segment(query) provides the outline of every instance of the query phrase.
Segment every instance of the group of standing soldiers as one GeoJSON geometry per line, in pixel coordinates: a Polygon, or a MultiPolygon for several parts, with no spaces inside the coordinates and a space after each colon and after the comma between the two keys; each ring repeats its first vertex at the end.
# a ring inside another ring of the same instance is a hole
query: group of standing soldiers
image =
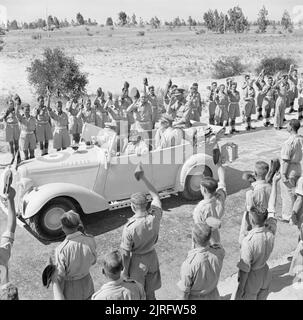
{"type": "Polygon", "coordinates": [[[209,114],[209,123],[231,128],[228,133],[238,132],[235,129],[235,124],[236,118],[240,116],[240,110],[241,108],[243,120],[246,124],[246,130],[256,129],[251,126],[252,116],[257,113],[257,120],[264,120],[264,126],[267,127],[271,125],[270,118],[272,115],[274,128],[278,130],[283,129],[283,124],[285,120],[285,109],[289,107],[289,113],[294,112],[294,102],[298,97],[298,120],[303,119],[302,113],[303,111],[303,83],[298,84],[298,73],[292,64],[288,73],[283,75],[279,74],[275,79],[271,76],[266,76],[263,69],[258,77],[255,81],[248,75],[245,76],[245,80],[242,88],[243,92],[242,103],[241,102],[240,92],[237,89],[237,83],[231,79],[227,79],[227,85],[222,84],[218,87],[217,82],[213,82],[208,88],[207,103],[209,114]]]}

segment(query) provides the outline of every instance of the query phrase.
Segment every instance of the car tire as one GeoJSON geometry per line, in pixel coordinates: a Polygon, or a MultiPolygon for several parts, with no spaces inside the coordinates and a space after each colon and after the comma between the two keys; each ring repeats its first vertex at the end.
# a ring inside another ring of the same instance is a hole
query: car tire
{"type": "Polygon", "coordinates": [[[64,212],[71,210],[77,211],[75,204],[70,200],[64,197],[58,197],[48,202],[36,215],[31,218],[31,227],[36,234],[41,238],[45,240],[52,241],[60,240],[64,238],[64,234],[61,227],[60,219],[64,212]]]}
{"type": "Polygon", "coordinates": [[[198,200],[203,198],[200,189],[200,182],[202,178],[207,176],[209,177],[213,177],[213,175],[212,171],[208,166],[204,166],[203,174],[201,175],[192,175],[190,174],[186,176],[184,191],[183,189],[182,196],[187,200],[198,200]]]}

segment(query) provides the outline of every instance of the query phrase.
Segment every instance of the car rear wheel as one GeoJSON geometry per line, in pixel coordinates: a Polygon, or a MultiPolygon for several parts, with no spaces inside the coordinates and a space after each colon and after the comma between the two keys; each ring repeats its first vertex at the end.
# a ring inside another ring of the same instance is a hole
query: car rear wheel
{"type": "Polygon", "coordinates": [[[213,175],[212,171],[211,170],[208,166],[202,166],[195,168],[194,173],[194,174],[190,173],[186,178],[184,190],[182,194],[183,197],[188,200],[197,200],[202,199],[202,195],[200,190],[200,186],[201,180],[205,177],[212,177],[213,175]]]}
{"type": "Polygon", "coordinates": [[[60,220],[63,214],[70,210],[78,211],[76,207],[72,201],[66,198],[62,197],[58,197],[48,202],[36,215],[32,217],[31,225],[34,230],[38,235],[40,237],[46,240],[52,241],[59,240],[65,237],[61,227],[61,222],[60,220]]]}

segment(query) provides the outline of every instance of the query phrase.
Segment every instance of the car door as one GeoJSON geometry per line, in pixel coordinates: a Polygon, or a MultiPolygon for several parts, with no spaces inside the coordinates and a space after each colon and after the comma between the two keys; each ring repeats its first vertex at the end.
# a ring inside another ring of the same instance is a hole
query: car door
{"type": "Polygon", "coordinates": [[[105,198],[110,201],[128,199],[134,192],[146,192],[148,191],[143,183],[135,179],[134,174],[136,168],[139,162],[141,163],[145,173],[146,177],[152,182],[152,173],[151,154],[150,153],[140,156],[134,155],[125,155],[112,157],[107,170],[108,170],[106,178],[104,193],[105,198]]]}
{"type": "Polygon", "coordinates": [[[180,145],[173,147],[157,150],[151,152],[153,165],[152,168],[152,172],[154,184],[157,190],[162,190],[172,188],[175,186],[176,179],[180,168],[183,164],[187,158],[192,149],[189,143],[185,142],[180,145]]]}

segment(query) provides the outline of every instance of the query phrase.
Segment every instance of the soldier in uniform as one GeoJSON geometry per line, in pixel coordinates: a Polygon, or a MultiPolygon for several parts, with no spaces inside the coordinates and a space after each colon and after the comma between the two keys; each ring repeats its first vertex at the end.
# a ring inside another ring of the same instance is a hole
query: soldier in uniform
{"type": "Polygon", "coordinates": [[[138,133],[139,132],[133,131],[129,138],[129,142],[127,144],[125,143],[122,150],[122,153],[126,155],[137,154],[135,155],[140,156],[149,152],[149,147],[138,133]]]}
{"type": "Polygon", "coordinates": [[[169,115],[165,114],[163,114],[161,119],[160,120],[160,126],[157,130],[155,136],[155,149],[161,149],[168,148],[173,146],[180,145],[182,141],[183,135],[181,130],[177,128],[173,128],[172,126],[173,122],[173,118],[169,115]]]}
{"type": "Polygon", "coordinates": [[[166,105],[166,113],[172,116],[174,120],[173,125],[174,127],[183,128],[187,128],[191,127],[191,123],[190,123],[192,112],[192,97],[188,102],[184,101],[184,95],[183,97],[184,90],[180,89],[176,89],[171,93],[171,98],[168,105],[166,105]]]}
{"type": "Polygon", "coordinates": [[[122,94],[119,101],[122,114],[123,117],[122,118],[123,121],[127,121],[128,125],[128,133],[135,122],[134,116],[133,112],[127,112],[128,109],[133,103],[132,99],[129,96],[129,83],[127,82],[125,82],[123,87],[122,90],[122,94]]]}
{"type": "Polygon", "coordinates": [[[47,155],[48,153],[49,140],[51,140],[53,136],[52,131],[50,119],[48,112],[47,106],[44,105],[44,98],[42,95],[38,97],[38,101],[39,105],[38,106],[34,111],[34,115],[37,121],[36,122],[36,135],[37,141],[40,145],[41,155],[47,155]]]}
{"type": "Polygon", "coordinates": [[[215,115],[214,117],[216,125],[223,126],[224,128],[227,126],[228,120],[228,109],[227,111],[228,103],[228,98],[226,92],[226,88],[224,84],[221,84],[217,93],[215,96],[216,107],[215,111],[215,115]]]}
{"type": "Polygon", "coordinates": [[[211,85],[211,87],[207,87],[208,91],[207,98],[206,97],[208,110],[209,116],[209,124],[215,125],[215,119],[214,121],[216,106],[215,97],[217,93],[217,82],[213,82],[211,85]]]}
{"type": "Polygon", "coordinates": [[[272,108],[273,110],[275,106],[275,91],[273,81],[273,79],[270,75],[267,79],[267,82],[263,89],[261,93],[262,94],[264,98],[263,99],[262,108],[263,112],[264,126],[267,127],[271,125],[271,124],[269,120],[272,108]]]}
{"type": "Polygon", "coordinates": [[[302,146],[303,142],[302,138],[298,133],[300,127],[300,123],[297,119],[292,119],[287,125],[287,130],[290,134],[289,138],[283,143],[281,150],[281,181],[280,188],[281,186],[282,209],[282,219],[288,222],[290,219],[293,206],[295,200],[294,197],[294,192],[297,181],[302,173],[301,167],[302,155],[302,146]]]}
{"type": "Polygon", "coordinates": [[[295,111],[294,108],[294,103],[296,98],[298,98],[298,80],[297,69],[294,68],[294,65],[291,65],[290,68],[288,75],[288,79],[290,87],[290,108],[289,113],[291,113],[295,111]]]}
{"type": "Polygon", "coordinates": [[[230,127],[230,134],[239,132],[235,129],[235,124],[236,118],[240,116],[240,106],[239,108],[240,94],[238,90],[237,92],[237,83],[230,80],[227,84],[228,105],[227,112],[228,110],[228,123],[230,127]]]}
{"type": "Polygon", "coordinates": [[[252,206],[249,211],[249,220],[252,228],[244,238],[241,245],[240,260],[237,266],[239,270],[238,277],[238,286],[235,298],[238,300],[265,300],[268,296],[271,279],[271,274],[267,262],[273,250],[276,231],[277,225],[276,227],[275,211],[277,183],[280,178],[280,174],[276,174],[273,179],[273,184],[269,202],[269,210],[265,209],[261,206],[252,206]]]}
{"type": "Polygon", "coordinates": [[[36,145],[37,143],[35,134],[36,126],[36,118],[30,115],[30,105],[28,104],[24,104],[23,108],[24,112],[24,115],[21,115],[20,112],[21,105],[17,105],[16,115],[18,120],[19,121],[21,130],[19,143],[20,147],[20,150],[23,151],[25,160],[31,159],[35,157],[35,153],[36,145]]]}
{"type": "Polygon", "coordinates": [[[59,282],[63,295],[66,300],[86,300],[90,299],[94,292],[94,287],[90,272],[91,266],[95,264],[97,259],[96,244],[94,238],[88,235],[84,232],[83,225],[78,214],[71,210],[64,213],[61,219],[62,229],[66,236],[65,240],[56,248],[55,252],[56,266],[58,270],[58,276],[59,282]]]}
{"type": "MultiPolygon", "coordinates": [[[[200,187],[203,200],[198,203],[193,212],[193,219],[195,223],[204,223],[208,217],[213,217],[217,219],[221,219],[223,217],[224,213],[225,202],[227,194],[226,195],[225,174],[225,170],[222,164],[222,159],[219,159],[218,164],[217,162],[219,182],[217,182],[214,178],[210,177],[205,177],[202,179],[200,187]]],[[[211,243],[220,243],[220,235],[218,230],[214,230],[211,239],[211,243]]]]}
{"type": "Polygon", "coordinates": [[[77,116],[77,118],[82,120],[83,124],[88,123],[96,126],[97,125],[97,121],[96,112],[91,106],[91,101],[92,100],[88,99],[87,100],[84,107],[83,103],[83,99],[82,98],[81,106],[80,110],[77,116]]]}
{"type": "Polygon", "coordinates": [[[276,98],[275,106],[274,127],[278,130],[282,129],[284,121],[286,104],[287,96],[288,92],[287,91],[287,85],[288,77],[289,76],[285,75],[275,84],[274,88],[276,89],[277,100],[276,98]]]}
{"type": "MultiPolygon", "coordinates": [[[[195,224],[192,230],[192,237],[193,249],[189,251],[186,259],[181,266],[181,278],[177,285],[182,292],[181,300],[219,300],[220,296],[217,287],[222,269],[225,252],[220,244],[210,244],[210,240],[213,228],[211,223],[208,223],[212,219],[209,218],[203,223],[195,224]]],[[[218,219],[217,225],[220,226],[220,222],[218,219]]],[[[213,218],[212,220],[217,220],[213,218]]]]}
{"type": "Polygon", "coordinates": [[[127,109],[127,114],[133,114],[135,122],[134,123],[131,127],[132,130],[137,130],[138,132],[147,131],[151,131],[153,128],[153,116],[152,107],[150,103],[147,95],[143,92],[138,100],[134,102],[127,109]]]}
{"type": "Polygon", "coordinates": [[[299,121],[303,119],[303,79],[302,82],[300,82],[298,90],[298,119],[299,121]]]}
{"type": "Polygon", "coordinates": [[[102,274],[106,277],[107,281],[101,288],[100,290],[94,293],[91,300],[145,300],[146,298],[145,292],[143,286],[138,282],[129,278],[124,280],[121,276],[121,272],[123,269],[122,257],[119,251],[114,251],[109,253],[104,256],[101,262],[102,268],[102,274]]]}
{"type": "MultiPolygon", "coordinates": [[[[0,118],[0,121],[4,121],[5,123],[5,139],[9,144],[10,150],[12,157],[12,162],[15,156],[15,155],[19,149],[19,144],[20,130],[18,120],[16,116],[14,104],[14,100],[9,100],[8,103],[8,108],[0,118]]],[[[18,152],[18,155],[20,158],[19,154],[18,152]]]]}
{"type": "Polygon", "coordinates": [[[156,124],[159,121],[163,113],[165,113],[165,108],[160,103],[158,98],[155,94],[155,91],[154,86],[149,86],[148,89],[148,99],[152,107],[152,117],[153,127],[154,129],[156,124]]]}
{"type": "Polygon", "coordinates": [[[73,138],[73,143],[78,144],[80,141],[80,135],[82,132],[82,122],[81,118],[78,118],[77,116],[80,110],[80,106],[79,104],[76,96],[74,96],[67,102],[66,109],[69,115],[69,131],[73,138]]]}
{"type": "Polygon", "coordinates": [[[243,86],[244,90],[243,105],[243,113],[245,118],[246,126],[246,130],[256,129],[255,128],[251,126],[251,120],[252,114],[256,114],[255,97],[255,90],[253,86],[254,81],[250,80],[246,85],[247,86],[243,86]]]}
{"type": "MultiPolygon", "coordinates": [[[[55,126],[54,131],[53,144],[53,148],[57,150],[58,151],[63,150],[70,146],[70,138],[68,130],[68,117],[66,113],[62,111],[62,101],[58,101],[56,105],[57,112],[54,112],[50,106],[50,101],[48,105],[48,110],[51,118],[53,119],[55,126]]],[[[48,98],[49,100],[50,98],[50,94],[48,98]]]]}
{"type": "Polygon", "coordinates": [[[104,128],[104,123],[109,121],[107,114],[107,113],[104,109],[105,102],[106,102],[104,98],[104,93],[102,90],[102,88],[98,88],[97,92],[97,96],[94,102],[94,105],[96,113],[96,125],[101,128],[104,128]]]}
{"type": "Polygon", "coordinates": [[[198,85],[197,83],[193,83],[190,89],[190,92],[187,98],[187,102],[191,101],[192,105],[192,115],[191,120],[193,120],[199,122],[200,122],[200,118],[202,113],[202,105],[200,93],[198,91],[198,85]]]}
{"type": "Polygon", "coordinates": [[[145,290],[147,300],[156,300],[155,291],[161,287],[161,278],[158,259],[154,245],[158,242],[160,223],[162,216],[162,208],[159,196],[155,188],[146,177],[141,167],[137,178],[144,183],[150,194],[152,199],[150,211],[147,211],[147,198],[145,194],[141,192],[133,194],[130,200],[132,209],[135,214],[124,227],[121,245],[124,269],[123,274],[124,277],[134,279],[143,285],[145,290]]]}

